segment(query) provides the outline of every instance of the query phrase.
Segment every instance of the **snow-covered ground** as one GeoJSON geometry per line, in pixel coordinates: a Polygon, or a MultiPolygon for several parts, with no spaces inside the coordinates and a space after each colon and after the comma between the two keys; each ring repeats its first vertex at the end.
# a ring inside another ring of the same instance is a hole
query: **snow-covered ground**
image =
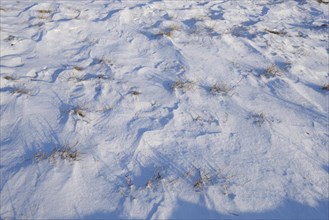
{"type": "Polygon", "coordinates": [[[265,218],[328,219],[329,183],[329,121],[328,117],[329,75],[328,47],[329,14],[328,1],[308,0],[195,0],[103,1],[37,0],[27,1],[1,0],[1,70],[0,81],[1,150],[0,219],[83,219],[87,218],[154,219],[265,218]]]}

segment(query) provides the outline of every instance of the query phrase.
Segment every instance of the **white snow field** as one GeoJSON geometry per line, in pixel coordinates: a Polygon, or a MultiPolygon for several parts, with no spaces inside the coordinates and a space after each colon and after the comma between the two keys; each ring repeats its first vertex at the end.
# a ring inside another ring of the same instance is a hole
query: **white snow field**
{"type": "Polygon", "coordinates": [[[107,1],[87,0],[82,1],[64,0],[1,0],[0,8],[1,18],[1,76],[0,98],[1,110],[1,150],[0,219],[328,219],[329,183],[329,60],[329,5],[327,0],[116,0],[107,1]]]}

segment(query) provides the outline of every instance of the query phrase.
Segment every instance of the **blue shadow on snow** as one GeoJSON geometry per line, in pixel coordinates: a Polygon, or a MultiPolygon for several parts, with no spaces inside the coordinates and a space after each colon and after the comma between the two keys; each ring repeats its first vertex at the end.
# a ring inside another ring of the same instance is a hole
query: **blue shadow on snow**
{"type": "MultiPolygon", "coordinates": [[[[328,210],[329,204],[329,200],[325,201],[321,201],[316,207],[313,207],[287,199],[274,210],[269,210],[262,212],[241,212],[243,213],[236,212],[228,214],[224,214],[207,208],[198,204],[194,204],[183,200],[178,200],[176,208],[172,213],[169,219],[329,219],[329,214],[328,210]]],[[[89,215],[84,216],[83,219],[122,219],[117,213],[109,212],[110,213],[102,212],[96,212],[89,215]]]]}

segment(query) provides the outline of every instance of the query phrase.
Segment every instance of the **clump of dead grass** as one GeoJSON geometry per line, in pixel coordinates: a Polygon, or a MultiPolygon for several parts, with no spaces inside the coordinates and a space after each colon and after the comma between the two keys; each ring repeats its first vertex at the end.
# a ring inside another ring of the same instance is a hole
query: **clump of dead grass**
{"type": "Polygon", "coordinates": [[[281,36],[285,35],[285,32],[276,30],[265,29],[266,32],[277,35],[281,36]]]}
{"type": "Polygon", "coordinates": [[[9,81],[15,81],[16,79],[16,78],[12,76],[7,75],[3,77],[5,79],[9,81]]]}
{"type": "Polygon", "coordinates": [[[327,0],[316,0],[317,2],[321,4],[321,3],[325,4],[329,4],[329,1],[327,0]]]}
{"type": "Polygon", "coordinates": [[[130,93],[135,96],[138,96],[142,94],[140,91],[134,90],[135,91],[131,91],[130,93]]]}
{"type": "Polygon", "coordinates": [[[229,86],[222,84],[216,83],[212,85],[209,90],[212,95],[225,94],[226,94],[233,88],[227,87],[229,86]]]}
{"type": "Polygon", "coordinates": [[[159,36],[166,36],[172,38],[175,31],[176,32],[181,30],[181,27],[177,25],[170,25],[169,27],[162,29],[156,34],[159,36]]]}
{"type": "Polygon", "coordinates": [[[44,14],[48,14],[52,12],[51,10],[45,9],[40,9],[36,11],[39,13],[44,14]]]}
{"type": "Polygon", "coordinates": [[[62,146],[62,147],[57,148],[50,154],[49,158],[54,162],[59,159],[61,160],[76,161],[77,161],[80,154],[77,149],[73,148],[75,147],[66,146],[62,146]]]}
{"type": "Polygon", "coordinates": [[[70,110],[71,114],[78,116],[82,118],[84,118],[86,115],[85,110],[86,112],[86,108],[81,107],[83,106],[78,105],[74,107],[70,110]]]}
{"type": "Polygon", "coordinates": [[[193,186],[196,191],[200,191],[203,190],[207,183],[209,183],[211,179],[208,175],[201,172],[201,169],[198,170],[199,174],[198,173],[199,177],[194,183],[193,186]]]}
{"type": "Polygon", "coordinates": [[[27,88],[24,86],[13,86],[15,87],[11,87],[11,93],[14,94],[19,95],[17,96],[26,95],[31,95],[31,90],[27,88]]]}
{"type": "Polygon", "coordinates": [[[321,87],[322,90],[329,91],[329,84],[327,84],[321,87]]]}
{"type": "Polygon", "coordinates": [[[268,121],[268,120],[265,115],[265,113],[261,112],[257,112],[259,113],[251,113],[248,118],[248,119],[252,120],[252,123],[260,127],[267,121],[268,121]]]}
{"type": "Polygon", "coordinates": [[[147,188],[151,188],[156,185],[157,185],[157,183],[163,179],[163,177],[159,171],[156,171],[152,177],[148,180],[145,186],[147,188]]]}
{"type": "Polygon", "coordinates": [[[171,84],[171,89],[174,90],[180,90],[187,91],[193,89],[193,88],[195,84],[193,81],[183,80],[177,80],[171,84]]]}
{"type": "Polygon", "coordinates": [[[274,64],[273,64],[267,68],[266,69],[264,73],[262,74],[261,75],[261,76],[265,76],[267,78],[271,78],[279,76],[281,76],[281,72],[278,67],[274,64]]]}
{"type": "Polygon", "coordinates": [[[83,68],[78,66],[74,66],[74,68],[73,69],[78,71],[82,71],[83,69],[83,68]]]}
{"type": "Polygon", "coordinates": [[[38,13],[38,18],[43,19],[49,19],[51,15],[52,11],[48,9],[39,9],[35,11],[38,13]]]}
{"type": "Polygon", "coordinates": [[[59,160],[72,161],[70,162],[79,160],[80,154],[80,153],[76,148],[76,147],[78,144],[78,142],[77,142],[73,145],[72,146],[68,145],[59,146],[53,149],[53,151],[48,154],[46,152],[40,151],[39,151],[34,155],[33,160],[35,162],[39,162],[44,160],[48,160],[50,162],[55,163],[59,160]]]}

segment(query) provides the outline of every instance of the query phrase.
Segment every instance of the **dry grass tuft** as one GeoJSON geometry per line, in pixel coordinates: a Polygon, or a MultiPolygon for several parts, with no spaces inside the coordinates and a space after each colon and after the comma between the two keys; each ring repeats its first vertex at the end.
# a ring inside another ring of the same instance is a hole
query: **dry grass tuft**
{"type": "Polygon", "coordinates": [[[323,90],[329,91],[329,84],[328,84],[326,85],[325,85],[322,87],[320,88],[323,90]]]}
{"type": "Polygon", "coordinates": [[[46,20],[51,18],[51,15],[52,11],[47,9],[40,9],[35,11],[38,13],[38,18],[42,19],[46,19],[46,20]]]}
{"type": "Polygon", "coordinates": [[[131,93],[132,95],[137,96],[141,94],[141,92],[137,91],[131,91],[131,93]]]}
{"type": "Polygon", "coordinates": [[[177,31],[182,30],[180,29],[182,28],[177,25],[172,25],[164,29],[161,29],[157,35],[162,36],[173,37],[174,32],[177,31]]]}
{"type": "Polygon", "coordinates": [[[11,76],[4,76],[3,78],[9,81],[13,81],[17,79],[11,76]]]}
{"type": "Polygon", "coordinates": [[[85,112],[89,109],[86,107],[81,107],[83,106],[79,104],[74,106],[72,106],[69,110],[68,108],[67,112],[73,115],[78,116],[82,118],[86,117],[86,113],[85,112]]]}
{"type": "Polygon", "coordinates": [[[57,148],[56,147],[52,153],[51,153],[49,157],[51,161],[56,162],[57,159],[72,161],[77,161],[80,154],[76,148],[68,146],[62,146],[64,147],[57,148]]]}
{"type": "Polygon", "coordinates": [[[30,90],[24,87],[13,87],[11,92],[12,94],[25,95],[30,95],[30,90]]]}
{"type": "Polygon", "coordinates": [[[195,83],[191,81],[177,80],[171,84],[171,89],[174,90],[178,90],[178,89],[186,91],[189,90],[193,89],[195,83]]]}
{"type": "Polygon", "coordinates": [[[265,29],[266,32],[277,35],[282,36],[286,34],[282,31],[279,31],[275,30],[265,29]]]}
{"type": "Polygon", "coordinates": [[[164,178],[163,177],[160,173],[161,172],[155,172],[153,176],[149,179],[145,185],[146,188],[152,188],[152,186],[156,186],[159,182],[160,181],[164,178]]]}
{"type": "Polygon", "coordinates": [[[33,161],[35,162],[39,162],[46,159],[47,158],[47,154],[45,152],[39,151],[34,155],[33,161]]]}
{"type": "Polygon", "coordinates": [[[77,115],[83,118],[86,116],[84,112],[83,112],[81,108],[78,107],[74,109],[73,108],[72,113],[75,115],[77,115]]]}
{"type": "Polygon", "coordinates": [[[280,71],[275,64],[273,64],[267,68],[263,74],[260,75],[262,75],[266,77],[266,78],[270,78],[278,76],[281,76],[281,72],[280,71]]]}
{"type": "Polygon", "coordinates": [[[200,175],[196,182],[195,182],[193,186],[195,190],[199,191],[204,189],[204,188],[209,181],[210,181],[210,176],[209,178],[206,174],[202,174],[200,170],[199,172],[199,176],[200,175]]]}
{"type": "Polygon", "coordinates": [[[75,65],[74,70],[81,71],[83,70],[83,68],[78,66],[76,66],[75,65]]]}
{"type": "Polygon", "coordinates": [[[266,120],[265,114],[262,112],[260,113],[251,114],[249,118],[252,119],[254,125],[255,124],[259,126],[261,126],[266,120]]]}
{"type": "Polygon", "coordinates": [[[210,93],[213,95],[224,94],[228,93],[231,89],[232,88],[226,87],[228,86],[221,84],[217,83],[213,85],[210,88],[210,93]]]}
{"type": "Polygon", "coordinates": [[[317,2],[321,4],[321,3],[325,4],[329,4],[329,1],[327,0],[317,0],[317,2]]]}
{"type": "Polygon", "coordinates": [[[8,36],[8,37],[3,40],[6,42],[11,42],[15,40],[18,40],[18,37],[11,35],[8,36]]]}
{"type": "Polygon", "coordinates": [[[58,159],[59,160],[76,161],[79,159],[80,154],[76,147],[78,145],[78,141],[77,143],[71,146],[67,145],[56,147],[50,154],[44,153],[46,152],[38,151],[34,156],[33,161],[35,162],[39,162],[47,159],[48,160],[53,163],[56,163],[58,159]]]}
{"type": "Polygon", "coordinates": [[[53,11],[44,9],[40,9],[36,11],[39,13],[44,14],[49,14],[53,11]]]}

